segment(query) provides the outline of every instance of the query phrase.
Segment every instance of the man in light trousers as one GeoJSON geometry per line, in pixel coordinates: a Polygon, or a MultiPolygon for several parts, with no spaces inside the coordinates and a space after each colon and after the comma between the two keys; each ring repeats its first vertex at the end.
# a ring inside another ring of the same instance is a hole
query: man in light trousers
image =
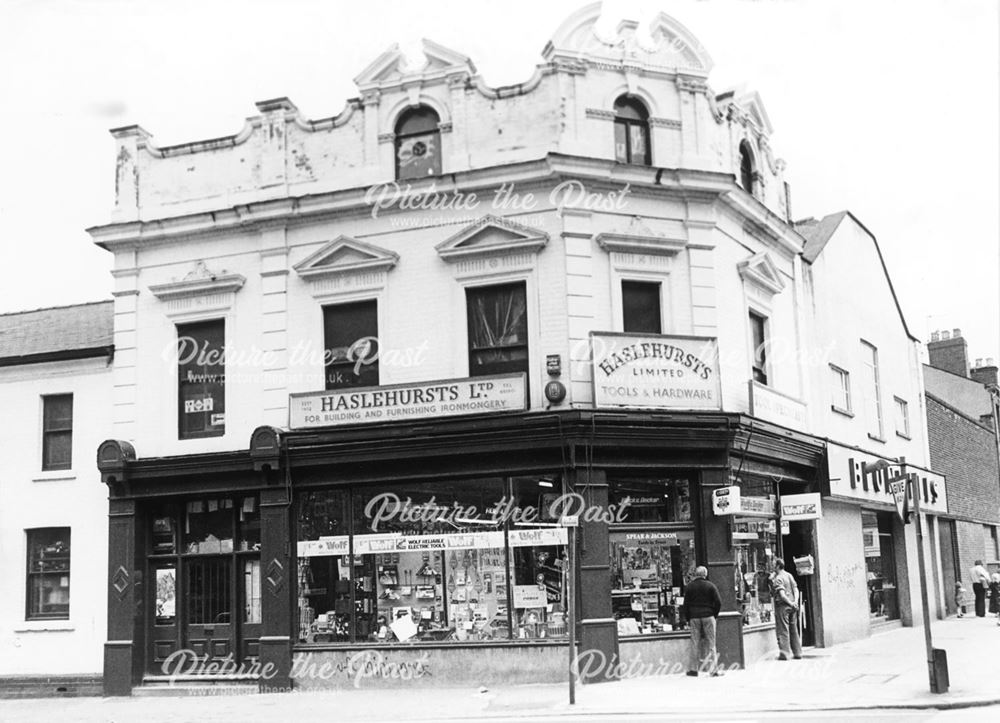
{"type": "Polygon", "coordinates": [[[799,591],[794,577],[785,570],[784,560],[776,557],[773,562],[774,572],[771,579],[774,601],[776,635],[779,648],[778,660],[786,660],[790,656],[801,660],[802,652],[799,628],[799,591]]]}
{"type": "Polygon", "coordinates": [[[703,669],[712,676],[719,676],[716,643],[716,628],[717,618],[721,609],[721,598],[717,587],[707,579],[708,573],[706,566],[698,566],[695,570],[695,578],[685,586],[682,611],[688,622],[690,630],[690,649],[687,675],[694,677],[703,669]]]}

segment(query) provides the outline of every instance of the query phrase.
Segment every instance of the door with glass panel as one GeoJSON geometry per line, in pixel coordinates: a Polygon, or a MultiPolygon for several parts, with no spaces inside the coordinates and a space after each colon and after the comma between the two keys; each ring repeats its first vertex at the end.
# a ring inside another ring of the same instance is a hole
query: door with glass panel
{"type": "Polygon", "coordinates": [[[161,506],[152,515],[149,564],[151,581],[148,667],[151,673],[198,673],[211,662],[230,661],[237,665],[255,658],[258,653],[261,617],[261,586],[259,513],[255,496],[190,500],[161,506]]]}

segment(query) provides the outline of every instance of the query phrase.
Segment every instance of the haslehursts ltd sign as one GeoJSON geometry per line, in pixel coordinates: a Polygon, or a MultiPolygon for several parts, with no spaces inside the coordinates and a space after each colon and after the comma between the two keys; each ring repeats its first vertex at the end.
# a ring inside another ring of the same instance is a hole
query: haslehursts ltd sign
{"type": "Polygon", "coordinates": [[[630,407],[664,409],[721,409],[721,402],[717,340],[713,337],[626,334],[594,331],[591,335],[595,407],[630,407]]]}

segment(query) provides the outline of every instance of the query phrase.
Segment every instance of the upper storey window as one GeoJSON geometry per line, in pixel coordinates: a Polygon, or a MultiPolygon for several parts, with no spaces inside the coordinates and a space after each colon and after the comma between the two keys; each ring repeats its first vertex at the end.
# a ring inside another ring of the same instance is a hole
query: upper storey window
{"type": "Polygon", "coordinates": [[[756,171],[752,152],[747,141],[742,141],[739,148],[740,162],[740,179],[742,187],[751,195],[755,195],[754,188],[754,180],[756,175],[756,171]]]}
{"type": "Polygon", "coordinates": [[[651,159],[649,133],[649,114],[644,105],[637,99],[624,94],[617,99],[614,105],[615,119],[615,150],[616,160],[621,163],[651,165],[651,159]]]}
{"type": "Polygon", "coordinates": [[[426,106],[419,106],[404,112],[397,122],[395,129],[396,176],[399,180],[439,175],[441,172],[441,151],[439,121],[439,116],[434,110],[426,106]]]}

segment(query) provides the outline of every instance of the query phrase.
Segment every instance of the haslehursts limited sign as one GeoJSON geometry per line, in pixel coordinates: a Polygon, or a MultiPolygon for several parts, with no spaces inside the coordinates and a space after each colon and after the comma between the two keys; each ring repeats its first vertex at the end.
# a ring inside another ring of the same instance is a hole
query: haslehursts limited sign
{"type": "Polygon", "coordinates": [[[594,402],[596,407],[630,407],[664,409],[721,409],[721,402],[717,340],[713,337],[646,335],[594,332],[592,336],[594,402]]]}

